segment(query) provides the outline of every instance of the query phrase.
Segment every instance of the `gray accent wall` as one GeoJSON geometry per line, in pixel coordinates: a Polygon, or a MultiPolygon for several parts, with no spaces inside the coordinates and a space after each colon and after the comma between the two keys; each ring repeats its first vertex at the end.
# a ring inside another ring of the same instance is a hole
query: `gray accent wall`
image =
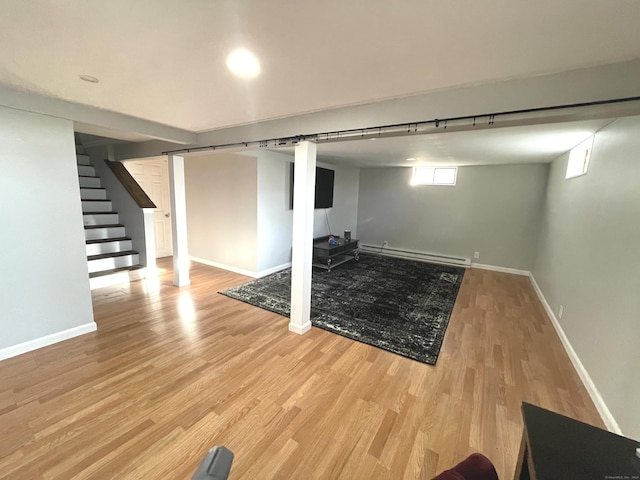
{"type": "Polygon", "coordinates": [[[373,168],[361,170],[358,206],[358,236],[363,243],[378,245],[388,240],[390,247],[473,259],[474,252],[481,252],[476,263],[521,270],[530,270],[534,263],[548,169],[546,164],[517,165],[458,167],[456,186],[410,186],[412,168],[373,168]]]}
{"type": "Polygon", "coordinates": [[[73,125],[71,121],[0,107],[0,244],[2,254],[0,282],[0,303],[2,310],[0,317],[0,350],[53,335],[94,324],[89,283],[74,140],[73,125]]]}
{"type": "Polygon", "coordinates": [[[596,134],[589,169],[586,175],[565,180],[568,154],[553,162],[549,176],[545,211],[541,226],[538,255],[532,273],[556,317],[561,304],[565,310],[559,323],[624,434],[640,439],[640,383],[637,369],[640,361],[640,117],[618,119],[596,134]]]}
{"type": "Polygon", "coordinates": [[[185,158],[185,183],[187,214],[187,230],[189,255],[214,263],[250,272],[257,272],[257,161],[255,157],[226,153],[189,156],[185,158]]]}

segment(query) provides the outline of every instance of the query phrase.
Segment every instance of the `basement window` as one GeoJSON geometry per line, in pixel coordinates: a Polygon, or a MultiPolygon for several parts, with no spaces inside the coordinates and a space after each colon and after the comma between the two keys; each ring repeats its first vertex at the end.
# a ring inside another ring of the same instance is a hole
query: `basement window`
{"type": "Polygon", "coordinates": [[[583,175],[587,173],[594,137],[593,135],[586,140],[573,148],[570,152],[565,178],[567,179],[583,175]]]}
{"type": "Polygon", "coordinates": [[[413,167],[413,174],[411,180],[411,185],[446,185],[451,186],[456,185],[457,167],[413,167]]]}

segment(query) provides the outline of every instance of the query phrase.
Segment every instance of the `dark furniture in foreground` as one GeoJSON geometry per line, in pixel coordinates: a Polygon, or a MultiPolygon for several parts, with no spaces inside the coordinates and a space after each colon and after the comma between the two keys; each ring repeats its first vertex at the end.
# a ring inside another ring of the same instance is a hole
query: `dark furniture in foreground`
{"type": "Polygon", "coordinates": [[[357,239],[352,239],[348,241],[338,236],[334,236],[336,242],[334,246],[329,244],[329,236],[315,238],[313,242],[313,266],[330,270],[335,267],[351,260],[358,260],[359,254],[359,244],[357,239]]]}
{"type": "Polygon", "coordinates": [[[515,480],[562,480],[579,479],[590,480],[623,479],[627,480],[640,479],[640,459],[636,455],[636,448],[640,447],[640,442],[636,441],[578,421],[524,402],[522,408],[524,428],[519,457],[515,475],[515,480]]]}

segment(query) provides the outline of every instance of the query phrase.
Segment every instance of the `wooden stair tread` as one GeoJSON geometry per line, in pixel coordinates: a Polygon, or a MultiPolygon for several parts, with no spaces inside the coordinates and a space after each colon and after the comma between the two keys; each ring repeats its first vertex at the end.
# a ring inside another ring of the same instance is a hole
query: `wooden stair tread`
{"type": "Polygon", "coordinates": [[[93,272],[89,274],[89,278],[94,278],[109,275],[116,273],[128,271],[133,271],[145,268],[141,265],[135,265],[133,266],[116,268],[116,269],[109,270],[97,272],[93,272]]]}
{"type": "Polygon", "coordinates": [[[116,211],[87,211],[83,212],[83,215],[101,215],[106,214],[104,215],[114,214],[118,214],[118,212],[116,211]]]}
{"type": "Polygon", "coordinates": [[[92,229],[107,228],[111,228],[124,227],[124,225],[120,224],[103,224],[99,225],[85,225],[84,228],[87,229],[92,229]]]}
{"type": "Polygon", "coordinates": [[[114,252],[101,254],[91,255],[87,256],[87,261],[96,260],[107,258],[118,257],[130,255],[139,254],[139,252],[132,250],[128,250],[126,251],[114,252]]]}
{"type": "Polygon", "coordinates": [[[102,239],[98,239],[86,240],[85,244],[92,244],[103,243],[121,241],[126,241],[133,240],[129,237],[112,237],[114,238],[102,239]]]}

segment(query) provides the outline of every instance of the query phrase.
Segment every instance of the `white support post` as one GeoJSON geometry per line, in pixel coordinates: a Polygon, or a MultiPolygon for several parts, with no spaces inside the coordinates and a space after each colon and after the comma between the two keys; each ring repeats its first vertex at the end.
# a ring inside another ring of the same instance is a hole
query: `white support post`
{"type": "Polygon", "coordinates": [[[190,284],[189,271],[189,262],[187,238],[186,201],[185,186],[184,157],[175,155],[168,155],[168,162],[170,193],[173,251],[174,285],[179,287],[188,285],[190,284]]]}
{"type": "Polygon", "coordinates": [[[145,238],[145,264],[147,276],[153,276],[157,274],[156,263],[156,253],[155,230],[154,213],[155,209],[151,208],[142,208],[143,215],[145,238]]]}
{"type": "Polygon", "coordinates": [[[316,151],[316,144],[308,141],[302,141],[295,149],[294,198],[293,223],[292,254],[291,307],[289,330],[302,335],[311,329],[310,315],[312,268],[313,234],[315,189],[316,151]]]}

